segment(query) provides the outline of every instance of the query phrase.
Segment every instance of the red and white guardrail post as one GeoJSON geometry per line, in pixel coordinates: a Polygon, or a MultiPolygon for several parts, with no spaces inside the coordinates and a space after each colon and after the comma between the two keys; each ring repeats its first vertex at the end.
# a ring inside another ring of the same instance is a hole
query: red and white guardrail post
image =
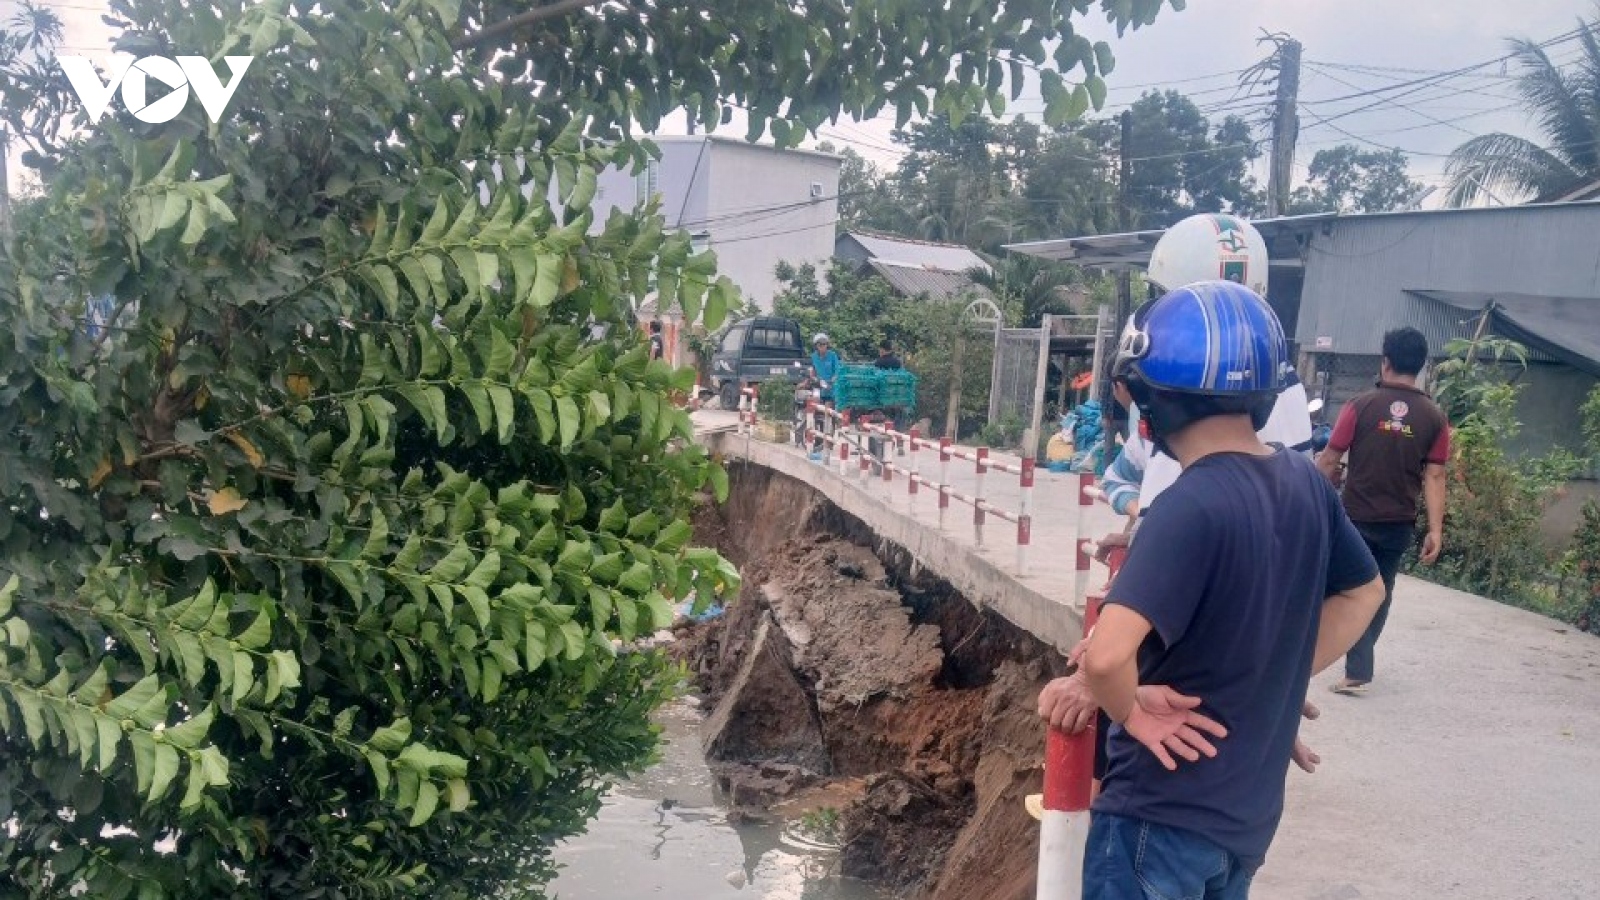
{"type": "Polygon", "coordinates": [[[938,509],[938,526],[941,531],[945,530],[949,501],[950,486],[949,473],[949,466],[952,440],[946,435],[939,440],[939,486],[938,509]]]}
{"type": "MultiPolygon", "coordinates": [[[[1082,896],[1084,856],[1089,825],[1096,732],[1093,722],[1089,728],[1073,736],[1053,728],[1047,729],[1044,781],[1044,810],[1041,826],[1036,900],[1079,900],[1082,896]]],[[[1093,473],[1079,473],[1076,542],[1076,596],[1085,596],[1084,635],[1089,635],[1099,614],[1099,601],[1090,601],[1085,592],[1095,543],[1085,537],[1087,509],[1095,502],[1093,473]]]]}

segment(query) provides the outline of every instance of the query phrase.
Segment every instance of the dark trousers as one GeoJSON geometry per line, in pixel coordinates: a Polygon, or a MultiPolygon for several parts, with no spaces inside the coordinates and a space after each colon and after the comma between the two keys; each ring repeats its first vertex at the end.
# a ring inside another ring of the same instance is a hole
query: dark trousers
{"type": "Polygon", "coordinates": [[[1396,523],[1354,523],[1375,559],[1385,588],[1385,599],[1364,634],[1346,655],[1345,677],[1352,681],[1365,682],[1373,680],[1375,664],[1375,646],[1384,627],[1391,607],[1393,590],[1400,562],[1415,540],[1415,525],[1410,522],[1396,523]]]}

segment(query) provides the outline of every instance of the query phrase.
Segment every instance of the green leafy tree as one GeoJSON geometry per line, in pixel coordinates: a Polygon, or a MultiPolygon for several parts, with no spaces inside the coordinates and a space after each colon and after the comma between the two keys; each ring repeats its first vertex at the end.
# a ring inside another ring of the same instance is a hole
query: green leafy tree
{"type": "Polygon", "coordinates": [[[827,141],[818,145],[820,151],[837,153],[842,157],[839,181],[839,230],[863,229],[874,231],[894,231],[907,229],[909,221],[892,182],[875,165],[849,146],[841,150],[827,141]]]}
{"type": "MultiPolygon", "coordinates": [[[[1261,205],[1260,193],[1248,171],[1249,163],[1261,154],[1247,122],[1231,115],[1214,128],[1193,101],[1176,91],[1147,92],[1132,105],[1132,157],[1130,195],[1137,228],[1163,228],[1189,215],[1204,212],[1232,212],[1247,216],[1261,205]]],[[[1121,129],[1116,119],[1093,123],[1084,129],[1091,142],[1120,153],[1121,129]]]]}
{"type": "Polygon", "coordinates": [[[1600,179],[1600,39],[1600,21],[1580,21],[1578,39],[1581,54],[1565,69],[1552,58],[1550,49],[1533,40],[1519,39],[1509,42],[1513,57],[1521,71],[1514,86],[1545,137],[1545,144],[1503,132],[1473,137],[1452,152],[1446,171],[1450,186],[1447,203],[1452,206],[1472,206],[1487,197],[1503,204],[1525,200],[1550,202],[1600,179]]]}
{"type": "MultiPolygon", "coordinates": [[[[725,487],[724,473],[688,443],[688,421],[664,399],[689,377],[651,362],[627,311],[648,292],[713,327],[738,296],[683,234],[666,235],[656,209],[595,223],[591,206],[601,168],[640,162],[650,148],[628,136],[683,108],[710,126],[736,101],[752,110],[752,132],[792,145],[829,116],[961,112],[1022,88],[1007,67],[1054,60],[1084,82],[1045,84],[1061,112],[1100,92],[1110,53],[1077,35],[1067,17],[1088,9],[1033,0],[977,8],[888,0],[804,7],[725,0],[685,5],[352,0],[181,3],[176,0],[113,0],[121,50],[140,55],[195,49],[257,58],[219,124],[196,105],[156,127],[119,110],[36,160],[47,187],[0,256],[0,425],[9,440],[0,488],[0,896],[481,898],[539,893],[552,843],[581,829],[609,778],[644,764],[656,740],[647,715],[669,693],[672,674],[660,657],[614,649],[669,620],[672,600],[727,592],[737,576],[713,553],[689,548],[685,514],[697,490],[725,487]]],[[[1119,27],[1152,21],[1161,2],[1104,0],[1119,27]]]]}
{"type": "Polygon", "coordinates": [[[1424,186],[1409,177],[1407,158],[1402,151],[1363,150],[1351,144],[1343,144],[1316,152],[1310,166],[1308,184],[1296,189],[1291,202],[1290,213],[1295,215],[1324,212],[1369,213],[1393,211],[1405,208],[1421,195],[1424,186]]]}

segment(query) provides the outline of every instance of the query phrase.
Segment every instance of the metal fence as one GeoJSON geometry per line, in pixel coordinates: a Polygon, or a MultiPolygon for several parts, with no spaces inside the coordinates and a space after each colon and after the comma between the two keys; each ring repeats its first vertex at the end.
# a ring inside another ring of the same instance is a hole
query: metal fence
{"type": "Polygon", "coordinates": [[[1040,328],[1002,328],[997,331],[992,376],[988,420],[996,426],[1012,420],[1020,429],[1028,428],[1035,420],[1035,406],[1038,401],[1042,353],[1046,345],[1040,328]]]}

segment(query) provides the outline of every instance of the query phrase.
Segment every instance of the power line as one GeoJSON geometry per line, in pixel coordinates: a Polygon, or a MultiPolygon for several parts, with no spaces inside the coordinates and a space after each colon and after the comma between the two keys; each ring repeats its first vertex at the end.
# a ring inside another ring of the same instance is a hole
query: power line
{"type": "MultiPolygon", "coordinates": [[[[1408,111],[1436,124],[1454,129],[1470,136],[1474,136],[1472,132],[1454,123],[1439,119],[1421,111],[1414,107],[1390,98],[1380,98],[1380,102],[1408,111]]],[[[1308,66],[1313,71],[1336,82],[1352,88],[1359,88],[1355,84],[1332,74],[1319,70],[1314,67],[1308,66]]]]}
{"type": "MultiPolygon", "coordinates": [[[[1408,88],[1417,88],[1398,95],[1408,96],[1428,87],[1436,86],[1443,81],[1469,74],[1496,64],[1514,59],[1517,55],[1515,51],[1496,58],[1434,75],[1398,82],[1392,85],[1360,91],[1356,93],[1319,101],[1324,104],[1335,103],[1375,96],[1408,88]]],[[[1585,25],[1538,44],[1540,48],[1545,49],[1575,40],[1586,31],[1585,25]]]]}

